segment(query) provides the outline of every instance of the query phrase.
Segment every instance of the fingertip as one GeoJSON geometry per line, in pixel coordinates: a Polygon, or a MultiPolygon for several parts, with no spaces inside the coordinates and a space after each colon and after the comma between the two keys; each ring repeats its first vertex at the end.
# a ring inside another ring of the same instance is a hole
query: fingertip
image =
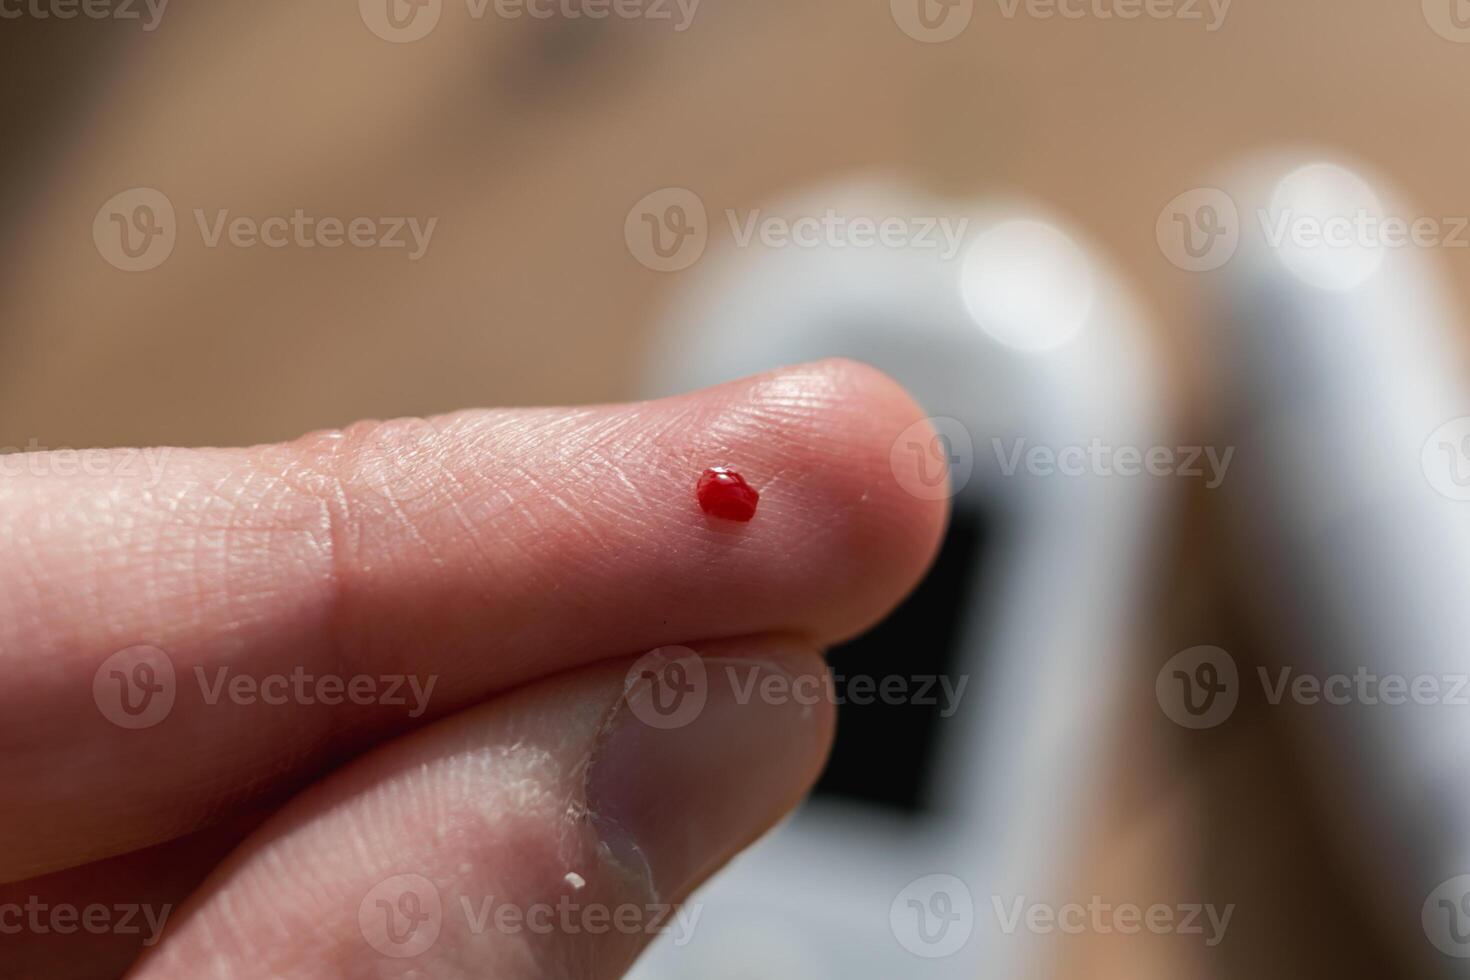
{"type": "Polygon", "coordinates": [[[936,432],[926,412],[902,386],[877,368],[851,359],[834,358],[784,368],[727,385],[720,420],[712,427],[725,441],[742,446],[764,478],[761,507],[771,532],[769,574],[794,595],[819,595],[803,624],[820,643],[832,643],[856,634],[881,619],[918,583],[935,557],[949,517],[949,491],[942,473],[939,486],[919,486],[894,464],[908,442],[930,443],[936,432]]]}

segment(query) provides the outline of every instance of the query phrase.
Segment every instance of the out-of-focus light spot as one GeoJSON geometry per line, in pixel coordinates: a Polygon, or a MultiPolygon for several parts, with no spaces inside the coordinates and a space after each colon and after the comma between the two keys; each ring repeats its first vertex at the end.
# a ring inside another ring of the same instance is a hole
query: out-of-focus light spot
{"type": "Polygon", "coordinates": [[[1028,220],[1015,220],[999,224],[976,237],[965,255],[960,277],[961,296],[970,314],[985,332],[1006,346],[1027,351],[1047,351],[1069,342],[1089,318],[1095,299],[1095,273],[1087,255],[1069,236],[1049,224],[1028,220]]]}
{"type": "Polygon", "coordinates": [[[1330,163],[1314,163],[1293,171],[1282,178],[1274,190],[1268,214],[1262,216],[1262,232],[1284,266],[1297,277],[1315,287],[1333,291],[1347,291],[1362,285],[1376,274],[1384,262],[1387,235],[1393,231],[1385,226],[1382,202],[1370,186],[1354,172],[1330,163]]]}

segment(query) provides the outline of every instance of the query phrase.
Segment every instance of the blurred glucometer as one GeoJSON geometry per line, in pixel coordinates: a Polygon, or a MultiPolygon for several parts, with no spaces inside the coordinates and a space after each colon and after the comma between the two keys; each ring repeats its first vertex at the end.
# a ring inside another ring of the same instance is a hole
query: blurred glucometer
{"type": "Polygon", "coordinates": [[[876,365],[905,385],[934,417],[938,438],[895,442],[892,477],[912,493],[946,493],[942,469],[951,469],[954,517],[937,564],[915,594],[875,630],[831,653],[841,714],[834,758],[813,800],[694,896],[702,911],[692,937],[661,938],[639,964],[635,977],[798,977],[806,980],[913,977],[1023,977],[1041,966],[1036,941],[1007,917],[1018,899],[1037,903],[1062,894],[1085,832],[1111,724],[1164,481],[1125,478],[1084,461],[1087,447],[1148,447],[1166,437],[1158,379],[1139,313],[1112,273],[1060,223],[1024,203],[955,207],[880,180],[820,189],[752,217],[822,221],[821,234],[734,243],[747,219],[712,216],[709,253],[685,272],[650,358],[648,394],[683,391],[779,366],[840,354],[876,365]],[[843,236],[855,218],[886,229],[880,241],[843,236]]]}
{"type": "MultiPolygon", "coordinates": [[[[1218,257],[1212,334],[1232,438],[1240,449],[1224,496],[1232,555],[1243,594],[1255,600],[1272,662],[1259,666],[1271,685],[1315,678],[1321,694],[1298,703],[1286,685],[1274,710],[1296,742],[1346,866],[1356,871],[1366,910],[1443,970],[1421,967],[1413,975],[1465,976],[1470,949],[1470,709],[1466,708],[1470,660],[1470,388],[1465,382],[1462,330],[1427,255],[1438,234],[1458,235],[1454,222],[1420,222],[1383,181],[1330,159],[1302,153],[1255,159],[1222,178],[1215,193],[1239,224],[1238,244],[1218,257]]],[[[1242,684],[1254,685],[1255,671],[1241,665],[1242,684]]]]}

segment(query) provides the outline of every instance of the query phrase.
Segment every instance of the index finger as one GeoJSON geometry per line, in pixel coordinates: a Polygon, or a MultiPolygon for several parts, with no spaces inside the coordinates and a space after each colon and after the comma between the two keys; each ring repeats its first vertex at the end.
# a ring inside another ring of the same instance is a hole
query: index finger
{"type": "Polygon", "coordinates": [[[652,403],[559,410],[468,412],[432,420],[366,424],[253,450],[174,450],[155,484],[147,474],[60,477],[41,468],[0,482],[0,537],[11,560],[0,569],[0,664],[12,682],[0,690],[1,839],[19,844],[0,856],[0,880],[15,880],[166,840],[208,824],[244,800],[289,788],[371,742],[537,677],[603,658],[688,640],[787,631],[829,644],[880,618],[916,581],[936,550],[946,504],[906,493],[889,466],[891,446],[924,412],[898,387],[875,370],[849,362],[821,362],[652,403]],[[757,517],[746,526],[712,521],[694,503],[693,488],[702,469],[732,463],[762,491],[757,517]]]}

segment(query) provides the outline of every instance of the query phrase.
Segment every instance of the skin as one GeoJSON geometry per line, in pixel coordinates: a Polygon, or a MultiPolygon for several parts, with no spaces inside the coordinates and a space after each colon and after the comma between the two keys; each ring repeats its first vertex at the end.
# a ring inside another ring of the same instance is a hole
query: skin
{"type": "Polygon", "coordinates": [[[464,412],[432,419],[364,423],[274,446],[170,451],[156,475],[119,451],[79,474],[38,453],[0,480],[0,718],[0,930],[6,904],[168,906],[161,936],[30,927],[1,933],[0,977],[619,977],[650,937],[640,929],[473,928],[487,896],[523,911],[569,896],[583,907],[674,903],[797,804],[821,771],[833,729],[832,705],[733,699],[734,677],[815,681],[826,674],[819,650],[877,622],[923,575],[942,535],[947,505],[906,494],[890,471],[890,447],[924,412],[893,382],[864,365],[829,360],[655,402],[574,409],[464,412]],[[630,669],[643,653],[675,643],[693,648],[710,670],[710,704],[688,727],[663,735],[634,717],[630,669]],[[407,675],[435,683],[417,716],[407,706],[202,696],[221,677],[255,679],[298,672],[314,678],[407,675]],[[172,710],[152,728],[123,729],[107,719],[92,685],[106,659],[143,643],[166,653],[178,686],[172,710]],[[402,874],[424,882],[444,906],[436,941],[413,957],[384,956],[359,913],[402,874]],[[748,526],[712,522],[693,502],[693,482],[707,465],[734,464],[762,492],[759,512],[748,526]]]}

